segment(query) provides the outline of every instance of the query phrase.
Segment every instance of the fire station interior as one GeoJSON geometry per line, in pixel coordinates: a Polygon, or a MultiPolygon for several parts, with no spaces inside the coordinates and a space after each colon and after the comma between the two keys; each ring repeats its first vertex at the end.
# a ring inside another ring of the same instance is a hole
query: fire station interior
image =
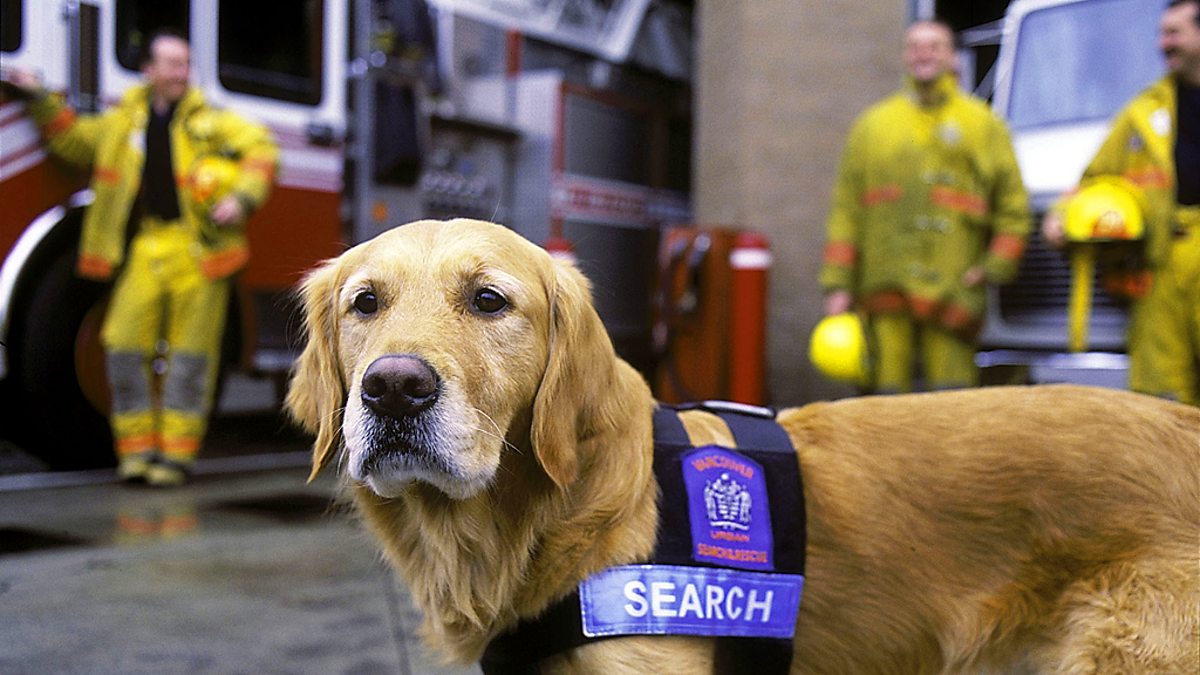
{"type": "MultiPolygon", "coordinates": [[[[344,127],[317,118],[303,129],[310,150],[341,149],[340,194],[317,205],[288,199],[294,184],[283,182],[250,229],[253,258],[231,308],[217,420],[248,407],[276,408],[300,342],[293,290],[305,266],[400,223],[427,217],[476,217],[504,223],[540,245],[565,247],[594,284],[595,302],[619,354],[644,374],[662,400],[732,399],[776,407],[853,395],[857,388],[820,376],[801,347],[822,313],[816,278],[832,182],[846,130],[856,114],[902,80],[897,37],[912,17],[937,15],[965,33],[985,35],[961,50],[972,84],[980,84],[995,59],[998,26],[1007,3],[891,2],[848,10],[835,4],[698,4],[690,2],[562,2],[553,27],[470,10],[472,3],[430,3],[434,12],[413,19],[426,3],[349,3],[344,20],[357,27],[357,7],[370,7],[373,37],[360,58],[353,36],[345,44],[350,66],[379,57],[388,63],[344,84],[344,127]],[[732,269],[729,255],[742,246],[765,262],[761,272],[732,269]],[[298,207],[312,214],[298,237],[287,211],[298,207]],[[638,6],[636,30],[611,28],[638,6]]],[[[320,67],[322,2],[281,12],[219,2],[218,80],[233,106],[257,96],[279,107],[313,104],[336,73],[320,67]],[[264,21],[301,40],[255,38],[264,21]]],[[[30,422],[8,434],[17,447],[45,445],[57,434],[70,451],[33,447],[22,455],[51,469],[93,468],[111,463],[102,439],[103,375],[89,377],[80,365],[81,394],[68,407],[80,423],[66,434],[44,411],[43,400],[16,396],[30,422]]],[[[77,15],[80,34],[102,36],[110,12],[117,69],[133,77],[138,41],[159,25],[187,25],[191,3],[120,0],[110,7],[83,5],[77,15]]],[[[10,391],[54,389],[41,383],[71,374],[42,364],[63,359],[29,356],[23,377],[7,377],[10,391]]],[[[92,63],[77,75],[82,108],[98,107],[109,65],[92,63]]],[[[8,54],[20,55],[21,1],[5,1],[8,54]]],[[[291,147],[285,145],[281,177],[292,178],[307,168],[287,165],[291,147]]],[[[10,215],[4,238],[16,240],[23,215],[10,215]]],[[[1001,381],[1014,375],[999,367],[989,374],[1001,381]]],[[[9,334],[15,352],[24,336],[9,334]]]]}

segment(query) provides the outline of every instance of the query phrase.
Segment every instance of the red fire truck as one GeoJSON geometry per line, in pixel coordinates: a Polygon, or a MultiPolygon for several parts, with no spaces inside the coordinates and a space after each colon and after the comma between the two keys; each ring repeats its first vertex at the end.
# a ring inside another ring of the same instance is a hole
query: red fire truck
{"type": "MultiPolygon", "coordinates": [[[[689,4],[658,0],[586,0],[489,2],[482,0],[305,0],[265,3],[224,0],[0,0],[0,81],[7,69],[32,69],[82,111],[101,110],[139,80],[138,59],[144,38],[162,25],[181,29],[192,41],[193,79],[209,100],[269,125],[281,147],[281,163],[272,197],[248,224],[252,253],[228,321],[226,361],[253,375],[284,379],[297,347],[292,289],[304,269],[396,224],[424,217],[474,216],[502,222],[537,242],[566,237],[585,270],[599,280],[598,305],[619,347],[635,361],[649,353],[649,289],[659,225],[687,220],[689,4]]],[[[0,93],[0,440],[15,443],[54,468],[83,468],[112,462],[105,416],[107,389],[97,336],[108,288],[74,277],[73,265],[82,214],[91,202],[84,175],[49,157],[20,100],[0,93]]]]}

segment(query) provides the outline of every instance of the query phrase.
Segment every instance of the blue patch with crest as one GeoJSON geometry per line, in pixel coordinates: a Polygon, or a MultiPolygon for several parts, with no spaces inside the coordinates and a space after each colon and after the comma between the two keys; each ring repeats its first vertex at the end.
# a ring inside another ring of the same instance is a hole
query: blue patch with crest
{"type": "Polygon", "coordinates": [[[682,456],[682,477],[686,487],[692,543],[693,560],[742,569],[773,571],[773,538],[769,505],[763,468],[759,463],[734,451],[716,446],[704,446],[682,456]]]}

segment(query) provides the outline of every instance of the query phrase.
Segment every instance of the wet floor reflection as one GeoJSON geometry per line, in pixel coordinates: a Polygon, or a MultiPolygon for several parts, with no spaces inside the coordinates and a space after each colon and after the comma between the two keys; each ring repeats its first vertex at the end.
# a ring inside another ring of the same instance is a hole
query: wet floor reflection
{"type": "Polygon", "coordinates": [[[345,506],[331,477],[308,483],[305,466],[279,470],[203,476],[181,489],[159,490],[115,483],[0,493],[0,627],[0,673],[189,673],[202,672],[478,674],[478,668],[442,669],[420,649],[416,631],[421,619],[374,544],[345,506]]]}

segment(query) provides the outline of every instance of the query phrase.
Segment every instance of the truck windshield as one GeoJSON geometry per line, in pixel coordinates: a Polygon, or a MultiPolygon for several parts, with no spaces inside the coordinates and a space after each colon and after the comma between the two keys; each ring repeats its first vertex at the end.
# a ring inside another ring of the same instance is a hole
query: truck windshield
{"type": "Polygon", "coordinates": [[[1065,4],[1029,12],[1021,22],[1011,77],[1012,88],[1006,116],[1012,129],[1107,120],[1130,98],[1164,72],[1162,57],[1158,50],[1158,23],[1164,3],[1141,0],[1097,0],[1065,4]]]}

